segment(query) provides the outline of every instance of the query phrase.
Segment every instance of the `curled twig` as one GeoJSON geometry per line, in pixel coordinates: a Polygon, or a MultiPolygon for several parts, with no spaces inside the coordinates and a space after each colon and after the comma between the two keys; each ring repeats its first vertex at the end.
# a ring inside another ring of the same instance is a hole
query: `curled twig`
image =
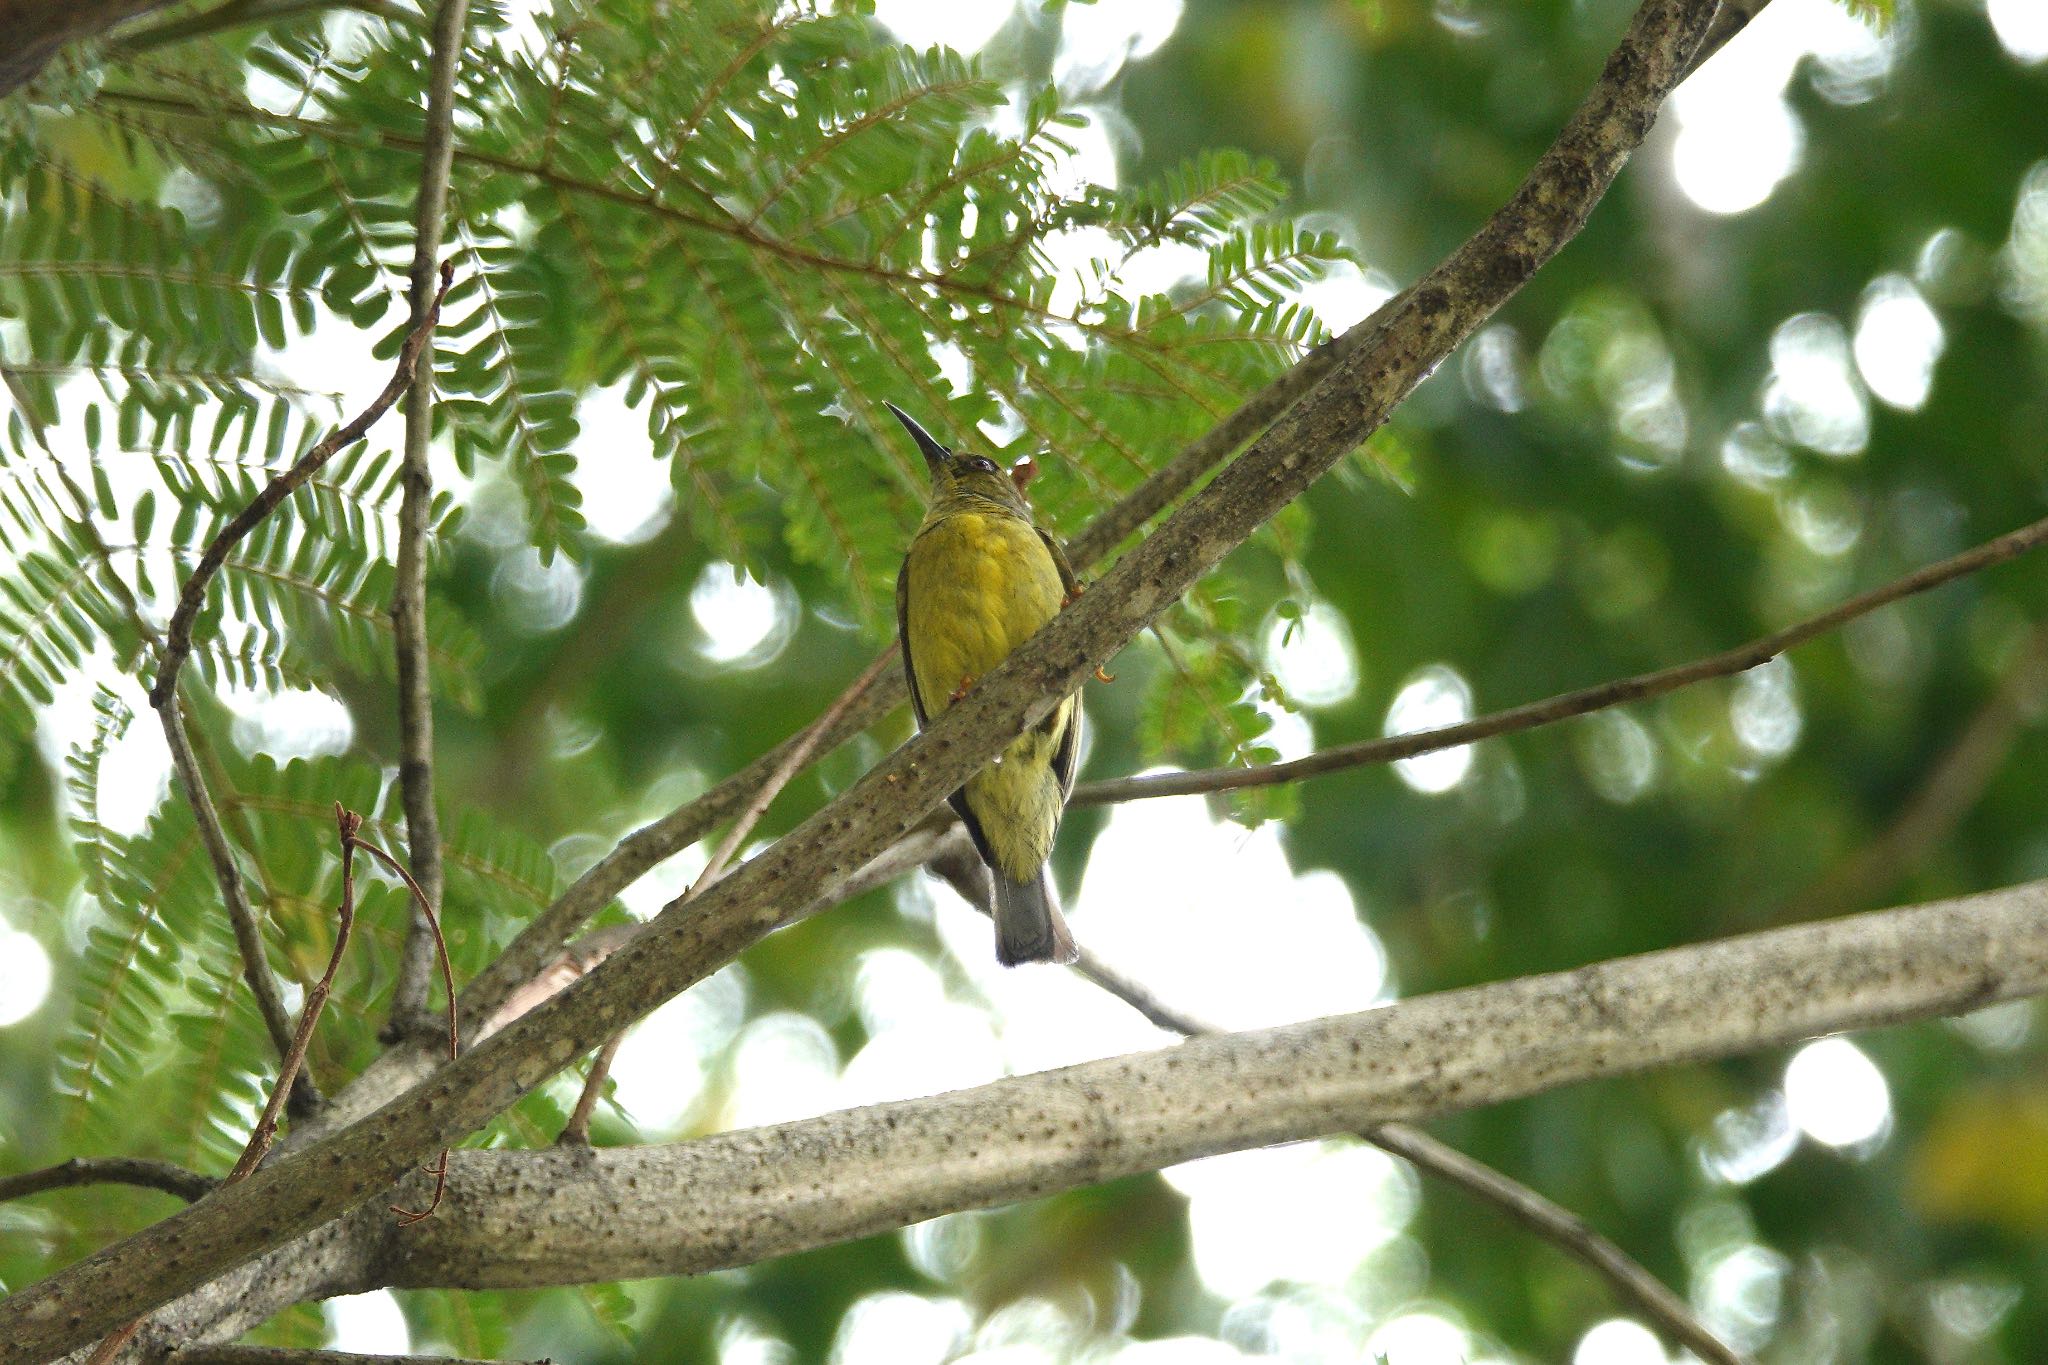
{"type": "MultiPolygon", "coordinates": [[[[446,992],[447,1056],[452,1061],[459,1055],[460,1043],[457,993],[445,938],[438,916],[417,881],[401,861],[374,843],[354,837],[353,843],[379,860],[404,882],[432,935],[446,992]]],[[[428,1205],[422,1210],[411,1210],[395,1204],[390,1206],[402,1226],[423,1220],[436,1212],[445,1191],[449,1150],[443,1147],[435,1163],[423,1169],[435,1177],[435,1187],[428,1205]]]]}

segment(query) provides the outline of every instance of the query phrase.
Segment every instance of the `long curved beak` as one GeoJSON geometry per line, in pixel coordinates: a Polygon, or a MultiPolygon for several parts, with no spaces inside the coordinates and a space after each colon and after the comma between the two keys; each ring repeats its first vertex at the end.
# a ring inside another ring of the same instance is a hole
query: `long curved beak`
{"type": "Polygon", "coordinates": [[[885,401],[885,405],[906,429],[917,443],[928,466],[935,469],[941,466],[950,454],[949,449],[941,444],[904,411],[892,403],[885,401]]]}

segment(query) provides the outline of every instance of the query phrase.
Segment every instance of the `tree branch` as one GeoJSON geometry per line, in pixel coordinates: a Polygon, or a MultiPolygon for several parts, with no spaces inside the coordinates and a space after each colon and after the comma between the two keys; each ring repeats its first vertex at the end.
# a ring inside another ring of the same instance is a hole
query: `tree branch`
{"type": "Polygon", "coordinates": [[[1167,796],[1208,793],[1276,785],[1364,765],[1384,763],[1527,730],[1631,702],[1657,697],[1704,680],[1740,674],[1883,606],[1941,586],[2020,556],[2048,542],[2048,519],[2042,519],[1847,600],[1826,611],[1726,651],[1658,671],[1610,681],[1436,729],[1336,746],[1297,759],[1264,765],[1154,774],[1082,784],[1071,795],[1071,805],[1096,805],[1167,796]]]}
{"type": "MultiPolygon", "coordinates": [[[[1645,0],[1595,87],[1511,201],[1394,307],[1379,342],[1353,355],[1082,597],[918,736],[877,765],[865,778],[690,905],[665,912],[588,976],[491,1037],[371,1117],[264,1166],[246,1179],[0,1303],[0,1365],[61,1349],[203,1283],[226,1268],[371,1199],[425,1154],[459,1139],[605,1037],[704,977],[764,934],[817,887],[835,885],[876,857],[1248,536],[1379,426],[1394,406],[1575,234],[1643,135],[1713,15],[1712,0],[1645,0]]],[[[1445,1075],[1466,1065],[1456,1054],[1433,1059],[1445,1075]]]]}
{"type": "MultiPolygon", "coordinates": [[[[674,903],[680,905],[716,882],[767,810],[789,781],[807,765],[823,738],[860,699],[894,659],[894,650],[883,650],[822,714],[801,732],[722,839],[693,884],[674,903]]],[[[562,1143],[588,1145],[590,1120],[625,1034],[624,1030],[612,1036],[595,1054],[581,1092],[557,1140],[562,1143]]]]}
{"type": "Polygon", "coordinates": [[[100,1183],[120,1183],[155,1189],[191,1202],[205,1196],[219,1183],[215,1178],[160,1160],[123,1157],[75,1157],[61,1163],[25,1173],[0,1178],[0,1203],[48,1190],[100,1183]]]}
{"type": "MultiPolygon", "coordinates": [[[[425,600],[425,573],[433,486],[428,460],[435,392],[432,360],[415,368],[406,397],[402,496],[392,604],[400,738],[399,786],[406,820],[409,867],[426,904],[410,910],[385,1036],[387,1042],[424,1030],[428,1022],[427,993],[435,956],[428,918],[443,905],[444,877],[433,774],[433,722],[425,600]]],[[[452,150],[453,87],[464,47],[469,0],[441,0],[435,20],[416,216],[415,252],[410,281],[412,327],[430,348],[439,309],[435,280],[445,223],[452,150]]]]}
{"type": "MultiPolygon", "coordinates": [[[[243,1331],[296,1301],[381,1287],[516,1288],[701,1273],[867,1236],[945,1213],[1049,1195],[1207,1155],[1427,1119],[1591,1080],[1756,1051],[1812,1036],[1951,1014],[2048,989],[2048,881],[1960,899],[1769,931],[1404,1001],[1381,1009],[1263,1030],[1198,1038],[1170,1048],[1002,1080],[970,1089],[664,1146],[453,1151],[443,1206],[435,1220],[398,1230],[374,1207],[328,1223],[153,1315],[142,1341],[157,1348],[243,1331]]],[[[91,1305],[59,1296],[43,1314],[18,1311],[51,1282],[0,1303],[0,1362],[44,1360],[64,1318],[91,1305]]],[[[425,1177],[413,1176],[393,1195],[417,1198],[425,1177]]]]}
{"type": "Polygon", "coordinates": [[[907,1225],[943,1213],[1043,1196],[1211,1154],[1432,1118],[1588,1080],[1769,1048],[1820,1034],[1951,1013],[2048,988],[2048,881],[1958,900],[1772,931],[1408,1000],[1382,1009],[1253,1032],[1196,1038],[1175,1047],[993,1082],[980,1087],[670,1145],[531,1151],[464,1149],[453,1154],[441,1217],[391,1238],[358,1286],[527,1287],[701,1272],[744,1264],[907,1225]]]}
{"type": "MultiPolygon", "coordinates": [[[[280,1059],[290,1056],[293,1030],[276,975],[272,970],[263,941],[260,921],[250,900],[234,850],[228,840],[185,727],[184,709],[174,693],[157,709],[172,764],[210,860],[237,943],[244,974],[280,1059]]],[[[318,1099],[309,1079],[304,1089],[292,1095],[302,1108],[310,1109],[318,1099]]]]}
{"type": "Polygon", "coordinates": [[[166,632],[158,676],[149,693],[151,705],[162,711],[177,689],[178,676],[193,646],[192,633],[212,580],[218,574],[232,549],[297,489],[309,481],[334,455],[361,439],[406,390],[452,277],[452,264],[443,266],[435,305],[426,328],[417,328],[405,338],[393,375],[381,392],[354,418],[335,429],[269,483],[209,542],[183,588],[166,632]]]}

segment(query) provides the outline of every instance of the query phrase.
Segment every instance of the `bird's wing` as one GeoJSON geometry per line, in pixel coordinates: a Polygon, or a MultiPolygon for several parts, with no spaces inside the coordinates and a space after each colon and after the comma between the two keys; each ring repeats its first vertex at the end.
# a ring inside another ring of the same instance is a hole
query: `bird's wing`
{"type": "Polygon", "coordinates": [[[919,692],[908,627],[908,594],[909,558],[907,553],[896,582],[895,602],[900,648],[909,697],[918,726],[922,730],[928,723],[928,717],[919,692]]]}
{"type": "MultiPolygon", "coordinates": [[[[1075,783],[1078,752],[1082,723],[1082,707],[1078,693],[1072,700],[1066,723],[1060,736],[1052,758],[1052,769],[1059,782],[1063,796],[1070,794],[1075,783]]],[[[1034,524],[1034,528],[1052,559],[1069,603],[1080,595],[1083,587],[1057,538],[1043,528],[1034,524]]]]}
{"type": "Polygon", "coordinates": [[[1068,718],[1051,760],[1052,769],[1059,782],[1063,798],[1070,795],[1075,784],[1078,752],[1082,727],[1083,710],[1080,696],[1077,692],[1069,701],[1068,718]]]}
{"type": "Polygon", "coordinates": [[[1066,594],[1069,601],[1079,596],[1083,587],[1057,538],[1043,528],[1034,524],[1034,529],[1051,556],[1066,594]]]}

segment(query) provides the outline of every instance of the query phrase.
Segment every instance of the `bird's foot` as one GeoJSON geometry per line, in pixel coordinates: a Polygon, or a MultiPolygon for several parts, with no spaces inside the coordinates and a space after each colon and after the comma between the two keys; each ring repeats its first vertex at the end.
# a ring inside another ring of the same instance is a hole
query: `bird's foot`
{"type": "Polygon", "coordinates": [[[1115,681],[1115,675],[1108,673],[1102,666],[1098,666],[1094,671],[1094,676],[1097,681],[1105,683],[1109,683],[1115,681]]]}
{"type": "Polygon", "coordinates": [[[966,695],[975,681],[974,676],[964,674],[958,686],[948,698],[948,705],[960,702],[966,695]]]}

